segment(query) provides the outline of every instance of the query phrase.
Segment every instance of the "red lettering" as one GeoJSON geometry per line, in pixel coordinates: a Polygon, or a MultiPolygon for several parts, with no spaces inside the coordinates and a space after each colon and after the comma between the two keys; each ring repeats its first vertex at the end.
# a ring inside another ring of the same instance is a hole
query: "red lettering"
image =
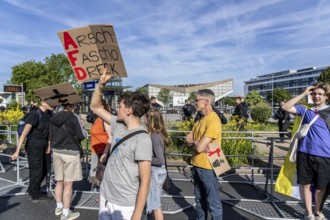
{"type": "Polygon", "coordinates": [[[85,70],[84,69],[80,67],[76,67],[75,69],[74,67],[74,72],[76,76],[79,81],[83,80],[87,78],[87,74],[85,70]]]}
{"type": "Polygon", "coordinates": [[[72,66],[76,66],[76,62],[77,58],[72,55],[79,53],[79,50],[74,50],[72,51],[67,52],[68,56],[69,59],[72,66]]]}
{"type": "Polygon", "coordinates": [[[219,158],[220,156],[221,151],[220,148],[218,148],[214,151],[210,151],[208,152],[208,156],[211,156],[216,153],[218,156],[219,158]]]}
{"type": "Polygon", "coordinates": [[[78,47],[74,41],[71,37],[68,32],[63,32],[63,36],[64,40],[63,39],[64,43],[64,46],[65,50],[68,50],[70,45],[72,45],[74,49],[78,48],[78,47]]]}

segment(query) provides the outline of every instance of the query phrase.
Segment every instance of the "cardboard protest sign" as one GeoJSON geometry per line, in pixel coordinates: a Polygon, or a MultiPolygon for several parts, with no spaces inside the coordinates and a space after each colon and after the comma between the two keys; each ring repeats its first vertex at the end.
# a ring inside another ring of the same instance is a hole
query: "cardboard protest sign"
{"type": "Polygon", "coordinates": [[[78,95],[74,88],[73,88],[71,83],[67,82],[68,83],[64,83],[38,89],[35,90],[35,93],[49,105],[53,107],[58,106],[65,104],[74,104],[83,102],[82,98],[78,95]]]}
{"type": "Polygon", "coordinates": [[[208,145],[209,149],[209,152],[207,152],[207,155],[213,169],[217,176],[218,176],[227,171],[231,169],[231,168],[219,144],[215,142],[213,142],[208,145]]]}
{"type": "Polygon", "coordinates": [[[126,77],[127,75],[126,71],[115,33],[112,25],[91,25],[58,32],[59,37],[65,50],[72,67],[77,80],[80,82],[90,81],[95,79],[99,79],[102,74],[102,70],[105,68],[115,77],[126,77]]]}

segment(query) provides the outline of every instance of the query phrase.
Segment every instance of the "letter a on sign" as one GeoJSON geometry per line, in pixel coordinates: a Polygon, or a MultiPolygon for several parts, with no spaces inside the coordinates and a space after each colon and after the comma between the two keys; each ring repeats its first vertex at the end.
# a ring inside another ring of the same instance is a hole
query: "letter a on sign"
{"type": "Polygon", "coordinates": [[[77,48],[77,45],[71,37],[68,32],[64,32],[63,34],[64,44],[65,50],[69,50],[69,46],[72,45],[74,50],[75,49],[77,48]]]}

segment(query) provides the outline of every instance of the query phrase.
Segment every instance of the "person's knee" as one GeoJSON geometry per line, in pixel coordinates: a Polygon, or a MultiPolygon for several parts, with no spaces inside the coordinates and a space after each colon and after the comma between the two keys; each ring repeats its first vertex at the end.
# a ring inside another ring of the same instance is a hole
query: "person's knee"
{"type": "Polygon", "coordinates": [[[66,188],[71,187],[72,189],[73,182],[71,181],[64,181],[64,187],[66,188]]]}

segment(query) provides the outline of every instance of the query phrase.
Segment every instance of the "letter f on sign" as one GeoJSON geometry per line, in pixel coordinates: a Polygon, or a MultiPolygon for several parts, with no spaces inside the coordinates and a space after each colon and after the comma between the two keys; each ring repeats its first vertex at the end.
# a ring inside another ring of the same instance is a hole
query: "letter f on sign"
{"type": "Polygon", "coordinates": [[[76,54],[80,52],[78,50],[75,50],[67,52],[67,54],[71,64],[73,67],[76,66],[76,62],[77,58],[72,55],[76,54]]]}

